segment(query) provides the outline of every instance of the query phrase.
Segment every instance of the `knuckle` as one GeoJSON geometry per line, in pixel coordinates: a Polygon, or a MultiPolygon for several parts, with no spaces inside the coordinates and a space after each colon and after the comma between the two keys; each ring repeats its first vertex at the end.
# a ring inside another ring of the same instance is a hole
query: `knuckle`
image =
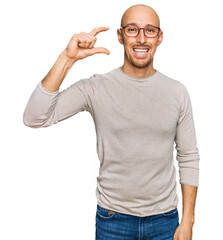
{"type": "Polygon", "coordinates": [[[93,36],[89,34],[88,37],[92,40],[94,40],[94,36],[93,36]]]}
{"type": "Polygon", "coordinates": [[[77,39],[79,35],[76,33],[72,36],[72,39],[77,39]]]}

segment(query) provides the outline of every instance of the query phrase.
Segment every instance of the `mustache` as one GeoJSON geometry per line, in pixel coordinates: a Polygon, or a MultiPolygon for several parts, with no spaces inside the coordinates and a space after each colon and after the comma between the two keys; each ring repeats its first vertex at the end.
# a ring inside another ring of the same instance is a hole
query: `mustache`
{"type": "Polygon", "coordinates": [[[145,48],[151,48],[151,46],[147,45],[134,45],[133,48],[139,47],[143,47],[142,48],[144,47],[145,48]]]}

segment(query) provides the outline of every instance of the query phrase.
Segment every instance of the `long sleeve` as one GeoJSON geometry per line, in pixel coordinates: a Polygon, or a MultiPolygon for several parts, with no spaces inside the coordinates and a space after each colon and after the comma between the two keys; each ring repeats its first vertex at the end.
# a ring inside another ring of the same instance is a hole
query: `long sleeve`
{"type": "Polygon", "coordinates": [[[192,106],[189,94],[185,86],[182,84],[183,91],[181,94],[181,105],[180,114],[177,125],[175,140],[177,153],[176,158],[178,162],[179,170],[179,178],[180,176],[179,182],[182,184],[186,184],[194,186],[199,186],[199,162],[200,158],[199,154],[199,150],[197,147],[195,128],[193,116],[192,106]]]}
{"type": "Polygon", "coordinates": [[[190,98],[186,87],[178,81],[170,78],[158,71],[151,76],[144,78],[136,78],[126,74],[119,67],[104,74],[95,74],[89,78],[80,80],[61,92],[49,92],[39,83],[28,101],[24,114],[24,123],[31,127],[46,127],[58,122],[84,110],[89,111],[93,118],[95,126],[97,154],[100,166],[96,190],[97,203],[101,206],[119,212],[144,217],[166,212],[176,208],[179,200],[177,195],[176,172],[173,159],[173,147],[176,142],[177,158],[179,167],[180,183],[187,185],[198,186],[199,170],[199,158],[190,98]]]}
{"type": "Polygon", "coordinates": [[[28,102],[23,115],[23,121],[25,125],[34,128],[43,127],[47,127],[60,121],[72,116],[77,113],[85,110],[90,112],[91,110],[90,104],[93,91],[90,82],[90,78],[86,79],[82,79],[76,82],[68,88],[62,91],[50,92],[42,86],[41,80],[37,85],[28,102]]]}

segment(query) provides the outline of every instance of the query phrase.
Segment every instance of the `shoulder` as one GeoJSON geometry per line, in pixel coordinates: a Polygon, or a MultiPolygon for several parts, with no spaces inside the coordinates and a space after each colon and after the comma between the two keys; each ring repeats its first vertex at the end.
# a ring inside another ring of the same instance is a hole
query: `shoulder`
{"type": "Polygon", "coordinates": [[[173,90],[180,94],[185,93],[187,93],[187,88],[185,84],[179,80],[176,79],[168,76],[159,71],[158,72],[158,76],[159,76],[158,78],[161,84],[166,88],[172,89],[173,90]]]}
{"type": "Polygon", "coordinates": [[[170,84],[172,86],[176,86],[174,87],[180,88],[184,86],[184,84],[180,81],[176,79],[166,75],[163,73],[159,71],[158,70],[159,75],[157,76],[159,76],[159,80],[163,82],[165,84],[170,84]]]}
{"type": "Polygon", "coordinates": [[[110,79],[112,74],[113,70],[110,71],[105,73],[94,73],[88,77],[84,78],[82,78],[77,81],[73,84],[71,85],[71,89],[79,90],[79,91],[87,93],[88,95],[92,95],[93,96],[97,90],[99,90],[103,84],[102,83],[107,80],[110,79]]]}
{"type": "Polygon", "coordinates": [[[95,73],[90,76],[90,77],[83,79],[80,80],[80,82],[86,85],[91,85],[93,87],[97,87],[97,85],[102,83],[102,82],[112,78],[114,78],[115,74],[115,70],[117,69],[114,69],[107,72],[103,73],[95,73]]]}
{"type": "Polygon", "coordinates": [[[114,69],[113,69],[104,73],[97,73],[93,74],[92,79],[94,79],[96,82],[96,79],[109,79],[114,77],[117,73],[117,68],[116,68],[114,69]]]}

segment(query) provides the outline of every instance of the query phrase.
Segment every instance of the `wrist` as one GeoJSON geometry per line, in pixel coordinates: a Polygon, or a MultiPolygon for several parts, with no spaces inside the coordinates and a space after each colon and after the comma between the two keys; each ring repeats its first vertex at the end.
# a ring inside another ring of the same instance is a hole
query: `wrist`
{"type": "Polygon", "coordinates": [[[181,222],[187,224],[192,224],[193,225],[195,221],[195,217],[192,215],[189,216],[187,215],[184,216],[183,214],[181,222]]]}
{"type": "Polygon", "coordinates": [[[65,58],[68,62],[72,64],[76,62],[78,59],[74,57],[71,58],[68,53],[67,50],[68,49],[64,49],[61,53],[60,55],[65,58]]]}

